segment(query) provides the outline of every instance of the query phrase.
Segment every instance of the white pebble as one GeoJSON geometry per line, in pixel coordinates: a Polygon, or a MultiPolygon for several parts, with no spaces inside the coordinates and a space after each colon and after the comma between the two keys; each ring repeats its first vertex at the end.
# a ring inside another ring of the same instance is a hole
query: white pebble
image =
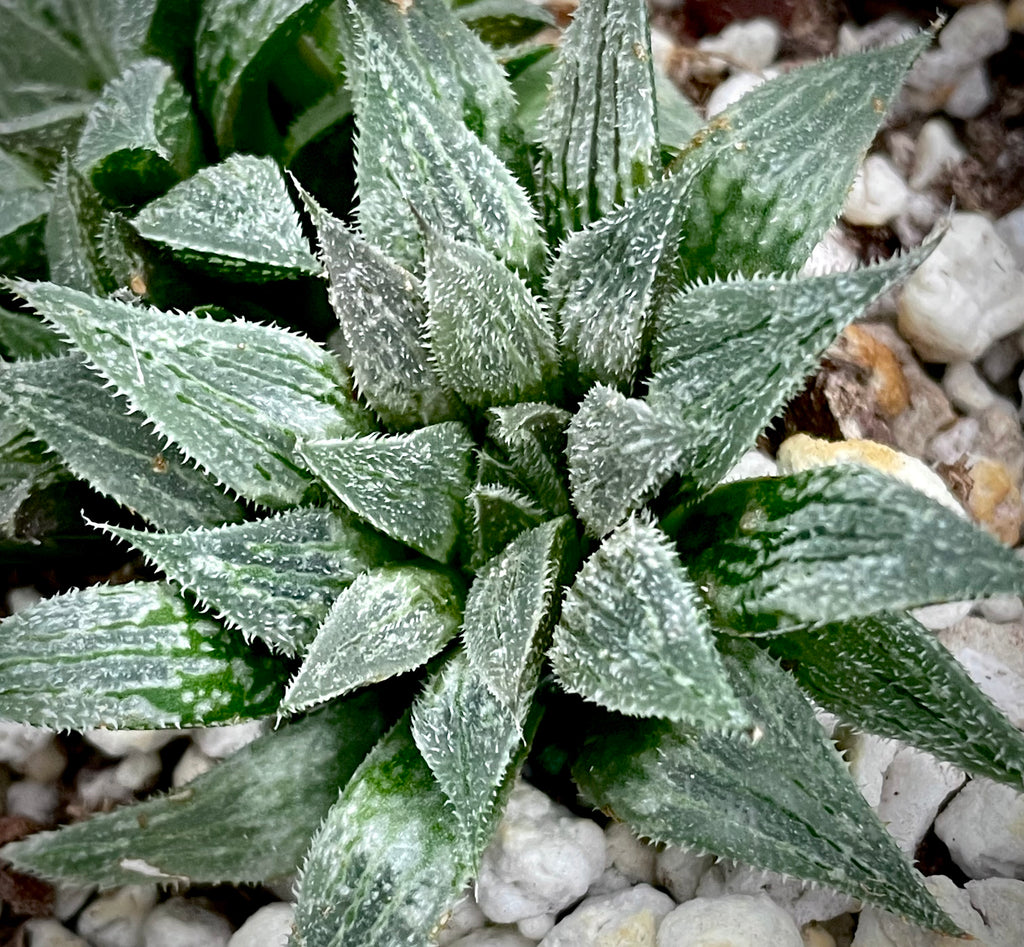
{"type": "Polygon", "coordinates": [[[657,947],[751,947],[755,945],[770,945],[774,947],[804,947],[798,927],[788,914],[769,899],[763,896],[731,895],[723,898],[698,898],[678,906],[663,920],[657,934],[657,947]]]}
{"type": "Polygon", "coordinates": [[[820,241],[816,244],[807,260],[799,271],[799,276],[817,276],[853,270],[861,264],[858,252],[848,236],[839,225],[833,225],[826,232],[820,241]]]}
{"type": "Polygon", "coordinates": [[[1012,253],[1019,267],[1024,268],[1024,205],[1011,211],[996,221],[994,225],[997,233],[1012,253]]]}
{"type": "Polygon", "coordinates": [[[487,924],[487,919],[480,910],[471,891],[467,891],[451,909],[442,926],[435,936],[439,947],[445,947],[458,940],[470,932],[483,927],[487,924]]]}
{"type": "Polygon", "coordinates": [[[615,945],[619,947],[654,947],[657,928],[662,919],[676,907],[675,902],[667,895],[646,884],[641,884],[614,894],[586,899],[548,933],[538,947],[590,947],[597,944],[615,945]]]}
{"type": "Polygon", "coordinates": [[[7,721],[0,721],[0,763],[9,767],[17,772],[23,772],[28,762],[33,755],[54,743],[55,738],[53,733],[45,729],[7,721]]]}
{"type": "Polygon", "coordinates": [[[714,74],[720,74],[730,67],[756,72],[770,65],[776,58],[781,40],[781,30],[776,21],[767,17],[757,17],[749,20],[733,21],[718,34],[701,39],[696,46],[703,53],[713,54],[707,63],[702,63],[699,71],[714,74]]]}
{"type": "Polygon", "coordinates": [[[44,783],[26,779],[12,783],[7,791],[6,800],[7,815],[26,817],[44,825],[51,825],[55,820],[59,797],[58,789],[55,783],[44,783]]]}
{"type": "Polygon", "coordinates": [[[77,914],[95,892],[95,886],[88,886],[57,884],[55,888],[55,896],[52,909],[53,916],[64,923],[77,914]]]}
{"type": "Polygon", "coordinates": [[[601,876],[607,863],[604,834],[595,822],[577,817],[528,784],[520,782],[512,791],[505,815],[483,857],[477,882],[476,899],[483,913],[495,923],[508,923],[560,911],[584,895],[591,884],[601,876]]]}
{"type": "Polygon", "coordinates": [[[642,883],[653,884],[655,880],[655,866],[657,851],[653,846],[639,840],[627,824],[619,822],[612,822],[605,828],[605,837],[608,857],[612,866],[620,872],[633,884],[642,883]]]}
{"type": "Polygon", "coordinates": [[[714,89],[706,104],[706,114],[708,119],[712,118],[739,100],[750,91],[763,83],[767,77],[766,73],[759,74],[743,71],[735,73],[714,89]]]}
{"type": "Polygon", "coordinates": [[[537,941],[544,937],[554,926],[556,918],[554,913],[546,913],[518,920],[515,926],[520,934],[532,941],[537,941]]]}
{"type": "Polygon", "coordinates": [[[985,65],[979,63],[968,69],[955,86],[945,102],[944,109],[947,114],[957,119],[967,119],[977,117],[992,103],[994,93],[985,65]]]}
{"type": "Polygon", "coordinates": [[[77,922],[78,933],[94,947],[138,947],[142,942],[142,930],[145,919],[156,903],[157,895],[155,886],[130,885],[102,894],[84,908],[77,922]]]}
{"type": "Polygon", "coordinates": [[[932,825],[941,805],[964,783],[967,775],[959,768],[912,747],[900,747],[884,776],[880,801],[876,809],[879,817],[902,850],[912,856],[932,825]]]}
{"type": "Polygon", "coordinates": [[[174,897],[156,906],[149,914],[143,926],[143,947],[226,947],[232,935],[231,925],[224,917],[213,912],[194,901],[179,897],[174,897]]]}
{"type": "Polygon", "coordinates": [[[276,902],[264,906],[251,915],[233,935],[228,942],[228,947],[286,947],[292,928],[294,916],[294,905],[286,902],[276,902]]]}
{"type": "MultiPolygon", "coordinates": [[[[912,925],[892,914],[866,905],[860,915],[852,947],[962,947],[965,941],[912,925]]],[[[984,937],[985,930],[983,922],[971,905],[967,892],[959,888],[946,876],[937,875],[924,878],[924,883],[944,911],[959,927],[976,938],[984,937]]],[[[967,942],[986,947],[1010,947],[1010,944],[998,945],[985,940],[967,942]]]]}
{"type": "Polygon", "coordinates": [[[721,480],[722,484],[730,483],[738,480],[778,476],[778,467],[775,460],[759,450],[751,449],[742,455],[738,462],[729,470],[721,480]]]}
{"type": "Polygon", "coordinates": [[[52,734],[51,739],[40,746],[24,760],[23,770],[25,777],[41,782],[56,782],[63,772],[67,765],[67,756],[63,747],[52,734]]]}
{"type": "Polygon", "coordinates": [[[178,737],[182,736],[182,731],[173,729],[153,730],[121,730],[95,729],[85,731],[83,735],[86,741],[106,755],[112,757],[126,756],[133,751],[144,752],[156,752],[178,737]]]}
{"type": "Polygon", "coordinates": [[[698,854],[682,847],[669,845],[658,854],[656,865],[656,882],[667,889],[674,899],[680,903],[693,899],[702,875],[715,863],[712,855],[698,854]]]}
{"type": "Polygon", "coordinates": [[[997,394],[986,382],[971,362],[957,361],[949,364],[944,373],[941,386],[954,406],[966,414],[974,414],[979,413],[994,404],[997,399],[997,394]]]}
{"type": "Polygon", "coordinates": [[[87,810],[92,811],[101,810],[128,802],[134,798],[132,792],[121,784],[117,777],[117,769],[113,765],[97,770],[81,770],[77,777],[76,788],[80,803],[87,810]]]}
{"type": "Polygon", "coordinates": [[[21,586],[9,590],[6,595],[5,602],[8,611],[12,614],[19,612],[36,604],[42,600],[42,596],[35,587],[27,586],[21,586]]]}
{"type": "Polygon", "coordinates": [[[1020,621],[1024,616],[1024,602],[1019,596],[1003,595],[981,600],[978,604],[979,611],[986,620],[998,624],[1003,624],[1020,621]]]}
{"type": "Polygon", "coordinates": [[[1006,47],[1009,40],[1005,10],[1000,2],[984,2],[963,7],[951,18],[939,35],[939,46],[943,49],[961,56],[964,61],[980,62],[1006,47]]]}
{"type": "Polygon", "coordinates": [[[942,603],[921,607],[910,611],[911,616],[926,628],[933,631],[938,631],[952,627],[967,617],[973,608],[974,602],[965,601],[942,603]]]}
{"type": "Polygon", "coordinates": [[[1016,727],[1024,729],[1024,624],[1017,622],[996,625],[981,618],[971,616],[940,632],[939,638],[963,667],[971,678],[1016,727]]]}
{"type": "Polygon", "coordinates": [[[525,937],[514,928],[508,927],[488,927],[474,931],[456,941],[450,943],[449,947],[534,947],[536,940],[525,937]]]}
{"type": "Polygon", "coordinates": [[[31,947],[89,947],[86,941],[66,928],[58,921],[48,918],[33,918],[25,923],[23,930],[27,936],[26,943],[31,947]]]}
{"type": "Polygon", "coordinates": [[[133,751],[121,759],[115,768],[115,778],[120,785],[131,792],[140,792],[151,788],[156,782],[162,770],[162,762],[158,753],[133,751]]]}
{"type": "Polygon", "coordinates": [[[1019,270],[1011,252],[1000,239],[991,222],[980,214],[954,213],[949,229],[931,255],[906,282],[898,304],[900,330],[925,361],[948,362],[959,360],[975,361],[996,340],[1024,327],[1024,273],[1019,270]]]}
{"type": "Polygon", "coordinates": [[[876,808],[880,801],[885,773],[891,764],[900,746],[897,741],[883,738],[866,732],[848,732],[839,736],[840,748],[844,754],[851,776],[869,805],[876,808]]]}
{"type": "Polygon", "coordinates": [[[971,904],[984,920],[986,928],[991,934],[993,941],[998,944],[1012,944],[1024,933],[1024,882],[1016,879],[991,878],[970,881],[964,886],[971,904]]]}
{"type": "Polygon", "coordinates": [[[852,53],[865,49],[891,45],[913,37],[919,32],[916,24],[897,14],[887,14],[861,27],[847,20],[839,27],[837,53],[841,54],[852,53]]]}
{"type": "Polygon", "coordinates": [[[967,154],[949,123],[942,118],[932,118],[925,122],[920,131],[916,143],[914,163],[909,183],[912,188],[923,189],[931,185],[946,172],[965,158],[967,154]]]}
{"type": "Polygon", "coordinates": [[[177,788],[186,784],[214,767],[215,761],[202,752],[196,745],[190,743],[176,764],[172,773],[172,786],[177,788]]]}
{"type": "Polygon", "coordinates": [[[213,759],[222,759],[234,753],[263,734],[268,728],[269,720],[261,719],[217,727],[198,728],[192,731],[194,743],[205,755],[213,759]]]}
{"type": "Polygon", "coordinates": [[[946,845],[954,862],[970,878],[986,878],[994,875],[1009,878],[1024,878],[1024,797],[1012,788],[985,778],[976,778],[967,784],[953,799],[935,821],[935,832],[946,845]]]}
{"type": "Polygon", "coordinates": [[[867,157],[857,175],[843,205],[842,215],[849,223],[859,226],[878,227],[889,223],[904,212],[909,198],[909,189],[889,158],[880,154],[874,154],[867,157]]]}

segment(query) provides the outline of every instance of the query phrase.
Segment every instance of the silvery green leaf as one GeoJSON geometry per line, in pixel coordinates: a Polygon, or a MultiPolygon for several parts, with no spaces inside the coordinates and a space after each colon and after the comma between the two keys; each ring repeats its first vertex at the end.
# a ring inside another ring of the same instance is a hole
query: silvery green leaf
{"type": "Polygon", "coordinates": [[[706,162],[698,174],[698,185],[682,195],[681,218],[685,236],[681,259],[684,279],[693,280],[732,273],[784,273],[797,271],[838,214],[858,168],[911,64],[933,39],[924,32],[902,43],[815,63],[774,78],[745,95],[741,100],[712,119],[679,160],[681,171],[706,162]]]}
{"type": "Polygon", "coordinates": [[[542,29],[556,25],[554,16],[544,7],[525,0],[470,0],[455,7],[454,12],[471,30],[498,53],[504,48],[515,46],[533,37],[542,29]]]}
{"type": "Polygon", "coordinates": [[[367,239],[405,268],[414,269],[422,257],[422,230],[410,207],[434,230],[457,240],[475,243],[517,269],[527,271],[544,256],[537,223],[526,193],[503,163],[465,124],[419,69],[398,49],[391,48],[367,17],[361,17],[349,62],[354,70],[353,91],[358,126],[357,169],[360,226],[367,239]]]}
{"type": "Polygon", "coordinates": [[[662,717],[720,732],[742,730],[751,727],[750,713],[734,692],[719,655],[705,605],[667,537],[656,526],[633,517],[604,540],[599,548],[586,562],[567,593],[549,657],[556,676],[565,689],[614,710],[636,716],[662,717]]]}
{"type": "Polygon", "coordinates": [[[449,573],[409,563],[372,570],[357,577],[338,597],[317,632],[300,668],[290,683],[282,705],[284,710],[298,712],[359,688],[417,669],[440,651],[457,632],[461,619],[461,593],[449,573]]]}
{"type": "Polygon", "coordinates": [[[879,294],[910,273],[934,247],[932,243],[919,251],[856,271],[800,279],[759,277],[698,285],[676,294],[658,310],[651,350],[653,376],[648,385],[647,403],[656,414],[670,419],[685,429],[685,458],[673,472],[682,475],[681,493],[691,497],[716,484],[815,370],[822,352],[879,294]]]}
{"type": "Polygon", "coordinates": [[[442,562],[453,554],[460,532],[464,502],[472,485],[470,475],[474,446],[467,429],[459,422],[445,422],[403,434],[302,442],[299,451],[311,469],[353,512],[387,534],[442,562]]]}
{"type": "Polygon", "coordinates": [[[630,200],[653,180],[660,163],[654,78],[646,4],[627,0],[582,0],[568,29],[564,33],[547,103],[540,122],[544,159],[545,183],[552,214],[566,233],[582,228],[630,200]]]}
{"type": "Polygon", "coordinates": [[[462,633],[469,662],[476,676],[499,701],[510,709],[517,720],[523,720],[534,689],[560,593],[559,579],[566,570],[564,565],[574,538],[571,519],[560,517],[524,532],[511,541],[478,572],[467,596],[462,633]]]}
{"type": "Polygon", "coordinates": [[[228,723],[265,716],[278,709],[286,670],[278,661],[258,655],[237,636],[201,614],[163,583],[134,583],[117,586],[94,586],[47,599],[0,622],[0,716],[23,723],[59,729],[176,727],[228,723]]]}
{"type": "Polygon", "coordinates": [[[42,255],[45,220],[51,205],[50,192],[33,187],[15,191],[0,191],[0,273],[16,273],[26,268],[39,269],[40,262],[44,259],[42,255]]]}
{"type": "Polygon", "coordinates": [[[79,139],[74,164],[103,193],[119,204],[141,203],[162,194],[193,171],[199,157],[199,135],[186,93],[168,64],[156,59],[145,59],[136,63],[107,85],[89,113],[79,139]]]}
{"type": "Polygon", "coordinates": [[[70,477],[55,456],[38,443],[30,432],[20,427],[16,420],[0,416],[0,538],[12,539],[19,538],[21,514],[26,503],[36,494],[59,481],[70,477]]]}
{"type": "Polygon", "coordinates": [[[503,449],[511,469],[530,489],[532,496],[553,514],[560,515],[569,511],[568,494],[565,487],[565,466],[566,428],[572,416],[569,412],[550,404],[525,402],[513,405],[494,407],[489,410],[488,436],[503,449]]]}
{"type": "Polygon", "coordinates": [[[558,353],[550,317],[520,277],[484,249],[431,233],[427,238],[425,290],[428,304],[427,335],[440,377],[471,407],[484,408],[497,404],[542,400],[558,376],[558,353]]]}
{"type": "Polygon", "coordinates": [[[817,704],[864,730],[910,743],[977,775],[1003,782],[1020,791],[1024,786],[1024,736],[986,696],[932,633],[906,614],[892,613],[808,627],[767,638],[763,643],[774,657],[782,661],[817,704]]]}
{"type": "Polygon", "coordinates": [[[308,194],[300,192],[317,229],[320,256],[329,276],[329,298],[349,347],[352,370],[357,388],[387,426],[400,429],[452,419],[460,410],[457,399],[442,385],[425,343],[426,305],[420,281],[363,240],[318,205],[308,194]]]}
{"type": "Polygon", "coordinates": [[[628,822],[642,837],[738,860],[755,866],[817,882],[907,918],[920,925],[956,936],[958,928],[940,908],[850,779],[845,763],[825,737],[812,709],[793,680],[752,644],[732,639],[723,657],[735,690],[759,725],[753,738],[689,728],[668,722],[626,720],[591,736],[573,772],[578,784],[592,803],[628,822]]]}
{"type": "Polygon", "coordinates": [[[549,514],[537,505],[533,499],[515,487],[500,483],[483,482],[474,486],[467,499],[472,522],[470,565],[475,568],[486,562],[507,546],[515,537],[543,522],[549,514]]]}
{"type": "Polygon", "coordinates": [[[407,716],[378,744],[356,772],[314,837],[302,870],[291,943],[294,947],[424,947],[440,924],[443,913],[457,900],[469,873],[460,860],[458,839],[444,795],[413,742],[407,716]]]}
{"type": "Polygon", "coordinates": [[[35,167],[46,170],[55,169],[65,150],[72,151],[92,102],[92,94],[83,94],[82,98],[43,107],[29,114],[19,114],[0,120],[0,146],[11,153],[26,160],[35,167]]]}
{"type": "Polygon", "coordinates": [[[196,34],[195,63],[200,101],[210,117],[218,144],[225,152],[234,147],[239,132],[235,119],[244,114],[244,96],[249,88],[256,87],[277,53],[300,34],[328,5],[329,0],[205,0],[196,34]]]}
{"type": "Polygon", "coordinates": [[[164,529],[175,530],[204,525],[209,526],[241,519],[244,511],[207,476],[189,464],[177,450],[164,445],[164,439],[144,427],[144,419],[138,415],[129,416],[125,400],[104,389],[102,381],[86,367],[78,354],[36,361],[17,362],[0,370],[13,413],[56,453],[77,477],[164,529]]]}
{"type": "Polygon", "coordinates": [[[143,57],[160,0],[103,0],[99,2],[82,2],[78,0],[57,1],[62,29],[73,36],[96,70],[106,78],[112,78],[143,57]]]}
{"type": "Polygon", "coordinates": [[[40,320],[29,314],[0,309],[0,353],[10,359],[38,359],[63,355],[67,353],[67,346],[60,337],[40,320]]]}
{"type": "Polygon", "coordinates": [[[114,287],[109,285],[100,251],[99,235],[104,221],[105,211],[99,196],[92,187],[71,165],[70,160],[66,155],[55,175],[52,187],[52,202],[45,229],[45,244],[50,277],[54,282],[94,295],[101,295],[114,287]]]}
{"type": "Polygon", "coordinates": [[[310,340],[278,328],[239,321],[228,322],[100,299],[52,284],[19,282],[11,286],[84,352],[98,370],[129,398],[130,405],[151,419],[157,432],[167,437],[196,462],[242,496],[273,507],[300,504],[311,482],[295,452],[295,438],[340,437],[368,431],[371,421],[347,393],[348,383],[337,361],[310,340]]]}
{"type": "Polygon", "coordinates": [[[568,427],[567,453],[572,500],[589,534],[596,537],[604,535],[625,519],[631,512],[653,497],[669,479],[688,449],[686,428],[671,417],[657,414],[642,400],[628,398],[607,386],[595,385],[586,395],[568,427]]]}
{"type": "Polygon", "coordinates": [[[702,119],[696,108],[661,69],[655,68],[654,79],[657,107],[659,144],[663,148],[677,153],[687,147],[702,125],[702,119]]]}
{"type": "Polygon", "coordinates": [[[34,189],[39,190],[44,190],[46,186],[45,182],[40,178],[26,161],[0,148],[0,192],[17,191],[34,189]]]}
{"type": "Polygon", "coordinates": [[[715,488],[678,531],[677,539],[693,575],[723,622],[745,632],[785,630],[807,622],[829,622],[934,603],[1024,592],[1024,564],[1009,548],[945,507],[894,478],[865,467],[843,465],[777,478],[740,481],[715,488]]]}
{"type": "MultiPolygon", "coordinates": [[[[341,87],[329,91],[299,115],[290,126],[281,153],[281,161],[287,168],[299,156],[305,147],[351,116],[353,106],[351,93],[347,88],[341,87]]],[[[311,199],[303,193],[308,207],[311,199]]]]}
{"type": "Polygon", "coordinates": [[[213,270],[223,276],[250,281],[273,280],[320,272],[320,267],[309,248],[279,166],[270,158],[237,154],[203,170],[172,188],[167,194],[147,204],[132,222],[141,237],[170,249],[177,259],[213,270]]]}
{"type": "Polygon", "coordinates": [[[259,637],[273,649],[293,656],[310,642],[337,596],[360,574],[392,558],[397,548],[378,534],[353,523],[348,516],[326,509],[304,508],[252,522],[173,533],[156,533],[106,526],[107,530],[139,549],[169,577],[218,610],[218,616],[250,638],[259,637]]]}
{"type": "Polygon", "coordinates": [[[373,696],[367,693],[296,720],[284,722],[184,786],[161,795],[48,832],[41,832],[2,848],[2,857],[24,871],[56,881],[107,888],[129,884],[257,884],[285,879],[296,870],[312,836],[336,800],[339,786],[346,782],[383,729],[384,721],[373,696]]]}

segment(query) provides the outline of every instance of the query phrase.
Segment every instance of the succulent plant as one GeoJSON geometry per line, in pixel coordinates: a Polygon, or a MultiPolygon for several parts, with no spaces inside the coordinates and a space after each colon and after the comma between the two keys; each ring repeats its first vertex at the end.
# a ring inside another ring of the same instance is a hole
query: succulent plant
{"type": "Polygon", "coordinates": [[[705,125],[653,72],[645,7],[634,0],[584,0],[557,53],[529,40],[545,18],[513,3],[449,7],[441,0],[223,0],[89,4],[3,0],[0,21],[13,52],[2,76],[0,250],[12,312],[2,313],[0,508],[7,552],[51,547],[41,523],[63,523],[53,504],[79,480],[91,485],[90,525],[132,545],[166,578],[70,590],[7,618],[0,625],[0,715],[57,729],[190,727],[273,717],[276,726],[213,770],[169,794],[6,845],[0,853],[18,869],[76,883],[264,882],[299,873],[294,945],[424,945],[475,873],[521,767],[555,781],[571,771],[583,799],[643,835],[828,885],[937,931],[958,932],[865,802],[815,716],[815,703],[860,729],[903,740],[978,774],[1022,788],[1024,740],[908,610],[926,603],[1024,591],[1020,560],[962,517],[882,472],[848,465],[723,484],[724,476],[795,393],[839,332],[929,253],[922,249],[853,272],[803,276],[800,269],[832,221],[905,73],[931,36],[807,66],[769,81],[705,125]]]}

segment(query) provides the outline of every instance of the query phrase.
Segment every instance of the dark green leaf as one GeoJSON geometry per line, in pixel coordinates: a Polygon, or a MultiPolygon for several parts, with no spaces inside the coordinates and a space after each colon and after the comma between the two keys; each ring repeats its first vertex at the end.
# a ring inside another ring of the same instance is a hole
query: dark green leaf
{"type": "Polygon", "coordinates": [[[67,347],[57,334],[38,319],[28,314],[0,309],[0,353],[11,359],[38,359],[66,354],[67,347]]]}
{"type": "Polygon", "coordinates": [[[521,533],[542,523],[547,515],[533,500],[517,488],[498,483],[481,483],[473,488],[467,500],[472,520],[471,550],[470,565],[475,568],[480,566],[496,555],[521,533]]]}
{"type": "Polygon", "coordinates": [[[109,284],[100,250],[100,233],[104,222],[105,212],[99,196],[72,166],[69,158],[65,156],[53,181],[51,206],[45,229],[45,243],[50,278],[56,283],[94,295],[101,295],[114,287],[109,284]]]}
{"type": "Polygon", "coordinates": [[[33,188],[16,191],[0,191],[0,273],[14,274],[27,269],[37,272],[42,259],[44,222],[50,208],[51,200],[50,192],[33,188]]]}
{"type": "Polygon", "coordinates": [[[486,43],[497,50],[524,42],[542,29],[555,25],[555,19],[546,8],[526,0],[472,0],[456,7],[455,14],[486,43]]]}
{"type": "Polygon", "coordinates": [[[40,170],[48,171],[56,167],[65,151],[73,151],[92,101],[92,94],[80,100],[49,106],[26,115],[20,115],[0,121],[0,147],[26,160],[40,170]]]}

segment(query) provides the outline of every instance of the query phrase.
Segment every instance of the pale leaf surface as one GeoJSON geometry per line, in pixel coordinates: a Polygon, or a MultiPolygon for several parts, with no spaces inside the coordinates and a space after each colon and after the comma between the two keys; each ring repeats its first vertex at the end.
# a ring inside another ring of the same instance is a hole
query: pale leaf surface
{"type": "Polygon", "coordinates": [[[472,522],[471,545],[471,566],[477,568],[496,555],[521,533],[541,524],[548,516],[547,511],[537,505],[533,498],[518,488],[504,483],[482,482],[474,486],[467,499],[467,503],[472,522]]]}
{"type": "Polygon", "coordinates": [[[94,189],[72,166],[66,155],[52,181],[52,202],[46,224],[44,240],[50,278],[53,282],[94,295],[101,295],[112,287],[108,283],[100,250],[99,233],[103,225],[105,212],[101,199],[94,189]]]}

